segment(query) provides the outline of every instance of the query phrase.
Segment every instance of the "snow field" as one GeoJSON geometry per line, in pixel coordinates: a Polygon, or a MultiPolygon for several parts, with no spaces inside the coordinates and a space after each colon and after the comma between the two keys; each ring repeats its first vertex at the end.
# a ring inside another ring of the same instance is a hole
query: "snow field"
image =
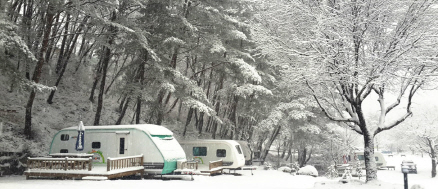
{"type": "MultiPolygon", "coordinates": [[[[227,174],[215,176],[206,176],[194,175],[194,181],[190,181],[190,176],[186,176],[185,180],[172,180],[168,181],[158,180],[107,180],[101,181],[79,180],[55,180],[41,179],[25,180],[25,176],[10,176],[0,177],[0,189],[57,189],[94,189],[97,187],[107,189],[112,189],[127,188],[131,189],[142,188],[149,188],[202,189],[206,188],[213,189],[231,189],[235,188],[246,189],[308,189],[312,188],[319,189],[376,189],[399,189],[403,188],[403,175],[400,170],[400,164],[403,158],[397,155],[393,157],[384,156],[388,162],[388,165],[396,166],[395,170],[378,170],[378,177],[379,180],[371,183],[364,184],[364,177],[359,181],[355,176],[351,182],[344,184],[339,182],[339,179],[328,179],[324,177],[316,177],[300,175],[293,176],[290,174],[275,170],[263,170],[262,166],[258,167],[258,170],[253,171],[254,175],[251,175],[251,170],[237,171],[243,175],[237,176],[227,174]]],[[[406,155],[406,159],[411,159],[417,164],[418,174],[408,174],[408,180],[410,189],[415,185],[419,185],[424,189],[434,189],[438,188],[438,178],[431,178],[430,173],[431,170],[430,159],[427,155],[423,157],[419,156],[406,155]]]]}

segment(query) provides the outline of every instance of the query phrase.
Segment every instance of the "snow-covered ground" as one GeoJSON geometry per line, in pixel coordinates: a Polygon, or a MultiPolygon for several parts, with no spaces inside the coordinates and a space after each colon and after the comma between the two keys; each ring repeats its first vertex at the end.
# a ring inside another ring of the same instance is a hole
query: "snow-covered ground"
{"type": "MultiPolygon", "coordinates": [[[[394,157],[386,157],[389,165],[396,165],[396,170],[378,170],[378,176],[379,180],[373,183],[364,184],[363,181],[358,181],[356,177],[352,179],[356,180],[346,184],[339,183],[339,179],[330,180],[324,177],[315,177],[299,175],[295,176],[275,170],[262,170],[262,167],[258,170],[253,171],[254,175],[249,171],[238,171],[242,176],[222,175],[212,177],[206,176],[194,176],[194,181],[190,181],[188,176],[186,180],[172,180],[168,181],[156,180],[126,180],[98,181],[76,180],[51,180],[41,179],[25,180],[25,176],[10,176],[0,177],[0,189],[49,189],[53,188],[60,189],[95,189],[96,187],[108,189],[113,188],[127,188],[131,189],[140,188],[168,188],[189,189],[204,188],[223,189],[240,188],[263,189],[273,188],[278,189],[282,188],[295,189],[317,188],[318,189],[348,189],[352,188],[367,189],[381,188],[384,189],[398,189],[403,188],[403,175],[400,170],[400,164],[403,158],[396,154],[394,157]]],[[[438,178],[430,178],[431,164],[430,158],[426,156],[422,158],[418,156],[413,156],[407,155],[407,158],[414,160],[418,166],[418,174],[409,174],[409,188],[416,184],[420,185],[425,189],[434,189],[438,188],[438,178]]]]}

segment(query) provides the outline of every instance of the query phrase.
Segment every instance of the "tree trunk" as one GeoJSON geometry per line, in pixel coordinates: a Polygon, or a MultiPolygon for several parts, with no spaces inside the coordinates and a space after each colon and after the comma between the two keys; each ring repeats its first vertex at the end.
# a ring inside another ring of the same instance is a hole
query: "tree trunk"
{"type": "MultiPolygon", "coordinates": [[[[25,34],[24,40],[25,40],[27,45],[30,50],[32,46],[31,33],[32,20],[33,12],[33,1],[24,1],[23,16],[22,20],[23,30],[25,34]]],[[[29,61],[25,61],[25,75],[26,79],[30,80],[30,72],[29,61]]],[[[32,99],[32,103],[33,105],[33,101],[32,99]]],[[[41,50],[43,49],[42,47],[41,50]]],[[[28,111],[27,109],[26,112],[28,111]]]]}
{"type": "Polygon", "coordinates": [[[293,148],[289,147],[287,155],[285,159],[285,161],[286,161],[290,160],[288,159],[293,157],[291,156],[292,154],[292,149],[293,148]]]}
{"type": "Polygon", "coordinates": [[[141,97],[142,96],[138,96],[137,98],[136,113],[135,112],[136,116],[136,120],[135,123],[138,124],[140,124],[141,106],[141,100],[142,102],[141,97]]]}
{"type": "MultiPolygon", "coordinates": [[[[140,90],[143,90],[144,79],[145,69],[145,64],[147,63],[148,57],[148,51],[144,49],[142,49],[142,53],[141,61],[139,67],[138,78],[140,86],[140,90]]],[[[142,93],[140,91],[140,96],[137,97],[137,101],[136,116],[136,124],[140,124],[141,112],[142,93]]]]}
{"type": "Polygon", "coordinates": [[[194,108],[190,108],[188,113],[186,123],[184,128],[183,135],[184,137],[186,134],[187,128],[191,121],[194,110],[194,108]]]}
{"type": "Polygon", "coordinates": [[[274,130],[272,133],[271,137],[269,139],[267,144],[266,144],[262,154],[261,153],[261,158],[263,164],[265,160],[265,157],[266,159],[268,152],[269,154],[269,150],[272,144],[275,140],[276,138],[279,134],[281,129],[281,125],[278,125],[274,130]]]}
{"type": "MultiPolygon", "coordinates": [[[[105,83],[107,72],[108,65],[110,61],[111,57],[111,49],[110,47],[113,43],[116,36],[117,30],[115,26],[109,26],[110,36],[109,34],[108,44],[109,46],[104,47],[104,54],[102,64],[102,71],[101,84],[98,97],[98,101],[97,108],[95,116],[94,125],[99,125],[101,113],[103,106],[103,96],[105,88],[105,83]]],[[[111,19],[113,22],[116,18],[116,11],[113,11],[111,19]]]]}
{"type": "MultiPolygon", "coordinates": [[[[218,91],[222,89],[223,87],[224,82],[225,78],[225,73],[221,73],[219,85],[216,91],[215,92],[216,97],[215,95],[216,102],[215,107],[216,115],[219,116],[220,107],[221,103],[221,96],[218,95],[217,92],[218,91]]],[[[212,139],[216,139],[216,134],[218,125],[217,121],[214,121],[212,128],[212,139]]],[[[214,78],[209,78],[212,79],[214,78]]]]}
{"type": "MultiPolygon", "coordinates": [[[[79,33],[81,32],[85,25],[89,17],[86,17],[80,25],[78,30],[74,36],[74,37],[72,40],[72,44],[68,47],[61,64],[62,64],[62,68],[61,69],[59,75],[55,84],[56,88],[58,86],[64,74],[68,64],[70,58],[76,45],[76,43],[80,34],[79,33]]],[[[56,91],[57,90],[53,90],[50,94],[48,100],[47,98],[47,103],[52,104],[53,102],[53,98],[56,91]]]]}
{"type": "Polygon", "coordinates": [[[125,101],[127,99],[127,95],[125,94],[124,94],[119,106],[117,110],[117,112],[122,112],[125,101]]]}
{"type": "Polygon", "coordinates": [[[237,111],[238,99],[239,99],[237,95],[234,95],[233,97],[232,106],[231,104],[231,109],[230,113],[231,113],[229,117],[231,122],[234,124],[234,129],[233,127],[230,139],[238,140],[238,121],[237,111]]]}
{"type": "Polygon", "coordinates": [[[306,163],[307,150],[305,146],[304,147],[302,143],[300,146],[300,149],[298,149],[298,163],[299,167],[304,167],[304,166],[306,163]]]}
{"type": "MultiPolygon", "coordinates": [[[[122,71],[127,60],[129,56],[130,55],[126,55],[125,59],[124,59],[122,64],[116,74],[114,74],[114,76],[109,84],[106,89],[104,93],[106,95],[111,87],[122,71]]],[[[115,62],[118,62],[118,58],[117,61],[115,62]]]]}
{"type": "Polygon", "coordinates": [[[94,79],[93,85],[90,93],[90,97],[89,98],[90,102],[94,103],[94,94],[97,87],[98,82],[100,81],[102,68],[102,58],[98,63],[96,72],[97,71],[96,75],[94,79]]]}
{"type": "Polygon", "coordinates": [[[51,38],[52,38],[49,43],[47,51],[45,55],[45,60],[47,64],[49,60],[53,51],[53,49],[55,46],[55,38],[58,33],[58,31],[57,31],[59,27],[58,25],[62,25],[59,22],[60,13],[56,14],[56,19],[53,25],[52,33],[51,38]]]}
{"type": "Polygon", "coordinates": [[[202,132],[203,127],[204,123],[204,112],[200,112],[198,126],[198,133],[201,134],[202,132]]]}
{"type": "Polygon", "coordinates": [[[65,55],[64,51],[65,49],[66,42],[68,37],[68,33],[70,20],[70,14],[67,14],[66,17],[67,18],[64,29],[64,35],[61,44],[60,50],[58,56],[58,60],[55,69],[55,73],[58,74],[62,66],[64,57],[65,55]]]}
{"type": "MultiPolygon", "coordinates": [[[[48,6],[46,18],[46,27],[45,25],[43,40],[41,48],[38,56],[39,58],[33,74],[32,79],[35,83],[38,83],[41,75],[42,69],[42,67],[45,61],[45,57],[44,54],[46,53],[48,46],[49,38],[51,31],[55,11],[53,6],[49,3],[48,2],[48,6]]],[[[33,104],[36,94],[36,93],[35,89],[32,89],[31,93],[28,100],[26,107],[25,122],[24,135],[25,135],[27,139],[31,139],[32,135],[31,126],[32,128],[32,110],[33,104]]]]}
{"type": "Polygon", "coordinates": [[[157,119],[156,123],[157,125],[161,125],[162,122],[164,118],[164,114],[163,99],[165,95],[166,91],[165,93],[164,89],[161,89],[158,95],[158,99],[157,106],[158,106],[157,111],[157,119]]]}
{"type": "Polygon", "coordinates": [[[430,156],[432,161],[432,165],[431,176],[433,179],[436,175],[437,159],[436,157],[435,146],[436,148],[434,140],[430,138],[427,138],[430,149],[430,156]]]}
{"type": "Polygon", "coordinates": [[[374,153],[374,145],[373,136],[370,134],[366,132],[364,132],[364,143],[365,147],[364,152],[365,161],[366,175],[366,179],[367,183],[369,181],[376,180],[377,178],[377,170],[374,153]]]}
{"type": "Polygon", "coordinates": [[[432,169],[431,174],[432,178],[436,177],[436,172],[437,174],[436,170],[437,164],[436,157],[435,155],[432,159],[432,169]]]}
{"type": "Polygon", "coordinates": [[[129,105],[130,99],[130,97],[128,97],[126,101],[127,102],[125,102],[119,117],[115,124],[116,125],[120,125],[122,120],[124,117],[127,109],[129,105]]]}

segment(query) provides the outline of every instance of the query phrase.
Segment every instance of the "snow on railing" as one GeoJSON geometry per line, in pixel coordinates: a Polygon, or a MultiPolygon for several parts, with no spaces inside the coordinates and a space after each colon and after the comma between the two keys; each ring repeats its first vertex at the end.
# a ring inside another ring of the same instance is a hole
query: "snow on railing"
{"type": "Polygon", "coordinates": [[[107,171],[126,168],[130,167],[143,166],[143,154],[140,155],[116,158],[108,158],[107,161],[107,171]]]}
{"type": "Polygon", "coordinates": [[[91,171],[92,167],[92,158],[67,158],[69,157],[61,158],[30,158],[29,156],[27,163],[28,169],[33,169],[54,170],[86,170],[91,171]]]}
{"type": "Polygon", "coordinates": [[[222,159],[220,160],[214,161],[210,161],[209,164],[209,169],[211,170],[215,168],[222,167],[223,165],[223,161],[222,159]]]}
{"type": "Polygon", "coordinates": [[[179,169],[192,169],[197,170],[198,168],[198,162],[196,161],[183,161],[185,162],[181,162],[179,169]]]}

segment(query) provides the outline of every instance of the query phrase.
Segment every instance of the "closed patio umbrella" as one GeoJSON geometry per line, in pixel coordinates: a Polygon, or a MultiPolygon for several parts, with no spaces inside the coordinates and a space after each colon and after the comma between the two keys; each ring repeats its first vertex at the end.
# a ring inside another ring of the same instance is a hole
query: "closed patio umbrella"
{"type": "Polygon", "coordinates": [[[75,148],[78,151],[82,151],[84,148],[84,138],[85,128],[82,121],[81,120],[78,126],[78,135],[75,148]]]}

